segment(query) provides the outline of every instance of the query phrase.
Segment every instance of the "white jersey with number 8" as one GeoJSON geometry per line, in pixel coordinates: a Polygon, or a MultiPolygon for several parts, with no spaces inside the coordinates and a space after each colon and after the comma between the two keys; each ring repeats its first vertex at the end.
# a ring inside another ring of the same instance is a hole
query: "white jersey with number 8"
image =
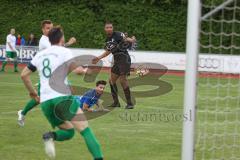
{"type": "MultiPolygon", "coordinates": [[[[30,64],[33,68],[37,69],[40,79],[40,85],[41,83],[40,92],[40,100],[41,104],[43,102],[57,97],[70,95],[72,93],[66,94],[60,93],[51,88],[50,84],[49,86],[49,81],[51,77],[53,72],[60,66],[69,60],[73,58],[73,55],[71,51],[64,47],[54,45],[44,50],[39,52],[36,55],[32,60],[30,64]]],[[[67,81],[67,77],[65,80],[67,81]]]]}

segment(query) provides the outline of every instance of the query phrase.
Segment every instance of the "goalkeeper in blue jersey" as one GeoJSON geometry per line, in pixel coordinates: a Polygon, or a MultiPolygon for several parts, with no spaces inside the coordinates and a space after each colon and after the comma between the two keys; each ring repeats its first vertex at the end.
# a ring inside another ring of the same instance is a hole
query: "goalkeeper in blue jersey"
{"type": "Polygon", "coordinates": [[[80,108],[84,111],[94,112],[97,111],[108,111],[108,110],[103,108],[103,106],[99,103],[99,99],[103,93],[107,82],[103,80],[101,80],[96,82],[96,88],[94,89],[89,90],[86,92],[85,92],[83,96],[77,96],[77,98],[80,104],[80,108]],[[93,109],[94,104],[95,105],[98,107],[95,109],[93,109]]]}

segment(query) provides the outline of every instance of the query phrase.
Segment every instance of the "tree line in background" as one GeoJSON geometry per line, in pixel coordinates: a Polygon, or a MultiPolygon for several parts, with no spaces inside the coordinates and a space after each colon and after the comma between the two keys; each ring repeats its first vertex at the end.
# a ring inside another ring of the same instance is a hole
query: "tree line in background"
{"type": "Polygon", "coordinates": [[[126,0],[121,1],[115,0],[110,1],[106,0],[72,0],[68,1],[64,0],[53,0],[49,1],[43,0],[24,0],[20,1],[8,0],[0,0],[0,7],[1,12],[0,21],[0,43],[5,43],[6,36],[12,27],[16,28],[16,32],[27,37],[29,33],[34,33],[37,38],[40,38],[41,34],[40,22],[45,19],[51,19],[55,24],[59,24],[64,28],[66,39],[72,36],[76,37],[78,41],[74,47],[93,48],[102,48],[104,44],[105,38],[104,30],[103,29],[105,21],[111,21],[114,25],[116,31],[128,32],[129,36],[135,35],[138,41],[138,50],[182,51],[186,50],[185,49],[186,11],[186,5],[179,4],[171,5],[163,2],[161,6],[147,2],[142,2],[131,0],[130,1],[126,0]]]}
{"type": "MultiPolygon", "coordinates": [[[[187,12],[187,0],[121,0],[123,1],[113,0],[110,1],[106,0],[68,0],[53,0],[49,1],[45,0],[24,0],[20,1],[10,0],[0,0],[0,6],[1,15],[0,18],[0,43],[4,44],[5,40],[10,28],[14,27],[17,33],[23,34],[26,38],[30,32],[31,33],[35,34],[37,38],[40,38],[41,34],[40,24],[42,20],[49,19],[53,21],[55,25],[59,24],[64,28],[66,40],[67,39],[72,36],[77,37],[77,44],[73,47],[92,48],[103,48],[105,37],[103,28],[106,21],[111,21],[114,25],[116,31],[128,32],[129,36],[135,35],[138,41],[138,50],[145,50],[174,51],[185,52],[187,12]]],[[[223,0],[206,0],[206,3],[212,4],[212,1],[215,3],[221,3],[223,0]]],[[[208,42],[207,38],[202,41],[208,42]]]]}

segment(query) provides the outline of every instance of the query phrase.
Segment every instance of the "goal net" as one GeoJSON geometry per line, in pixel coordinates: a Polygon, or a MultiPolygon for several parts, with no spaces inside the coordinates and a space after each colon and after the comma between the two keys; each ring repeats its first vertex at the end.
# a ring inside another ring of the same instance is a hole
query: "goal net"
{"type": "Polygon", "coordinates": [[[197,101],[195,139],[195,160],[240,160],[240,75],[240,0],[202,0],[202,14],[200,34],[200,48],[197,97],[197,101]]]}

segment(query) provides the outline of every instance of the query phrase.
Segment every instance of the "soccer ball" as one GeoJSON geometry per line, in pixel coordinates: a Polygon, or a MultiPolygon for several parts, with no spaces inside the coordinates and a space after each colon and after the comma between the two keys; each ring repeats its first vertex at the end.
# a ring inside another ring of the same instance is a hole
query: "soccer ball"
{"type": "Polygon", "coordinates": [[[146,68],[139,68],[141,67],[137,68],[136,72],[136,76],[137,75],[140,77],[147,75],[149,72],[150,71],[146,68]]]}

